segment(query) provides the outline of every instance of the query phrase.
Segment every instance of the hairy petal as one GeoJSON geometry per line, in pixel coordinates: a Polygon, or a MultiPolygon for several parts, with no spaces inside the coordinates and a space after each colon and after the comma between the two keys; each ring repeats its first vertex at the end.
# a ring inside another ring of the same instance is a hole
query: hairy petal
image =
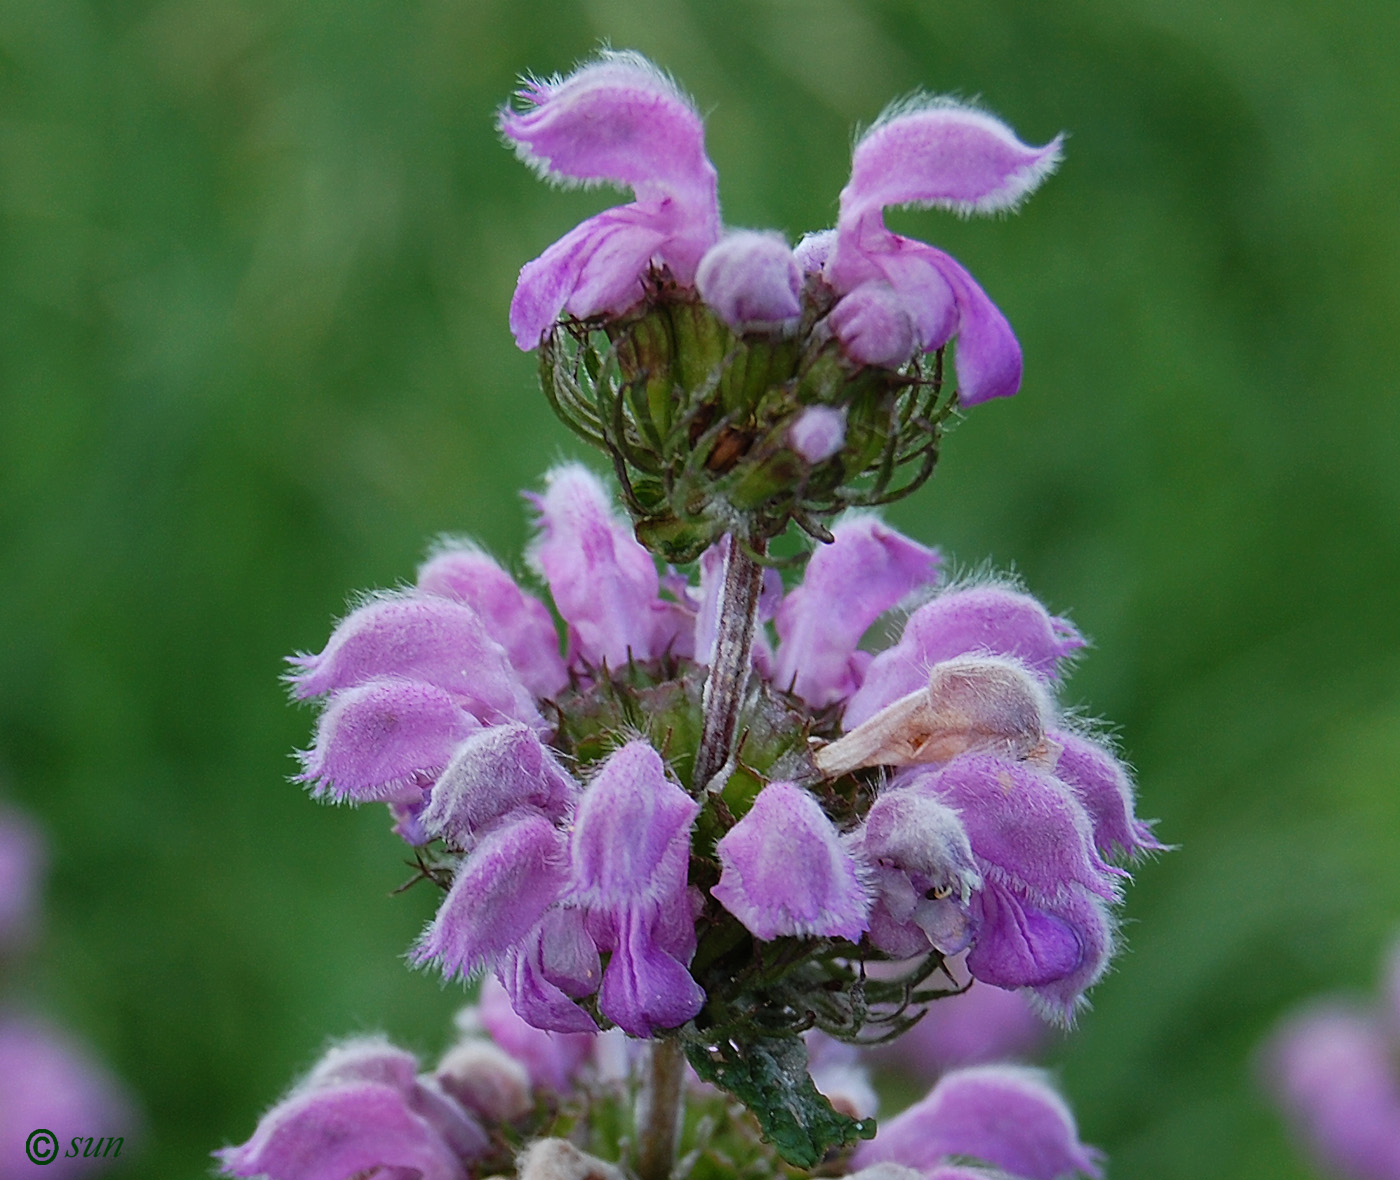
{"type": "Polygon", "coordinates": [[[856,516],[839,522],[832,531],[836,541],[817,549],[809,562],[802,584],[785,598],[775,618],[779,639],[774,682],[793,691],[818,708],[848,696],[859,687],[861,661],[856,660],[857,645],[871,623],[911,593],[937,580],[940,560],[936,551],[908,539],[871,516],[856,516]]]}
{"type": "Polygon", "coordinates": [[[1041,1071],[1010,1065],[987,1065],[956,1070],[944,1076],[923,1100],[881,1125],[875,1138],[858,1146],[852,1162],[858,1166],[888,1161],[931,1172],[950,1157],[970,1157],[1003,1169],[1010,1175],[1031,1180],[1054,1180],[1075,1175],[1100,1176],[1099,1153],[1080,1142],[1072,1113],[1061,1097],[1047,1084],[1041,1071]]]}
{"type": "Polygon", "coordinates": [[[625,666],[629,656],[644,660],[661,652],[671,623],[670,614],[659,596],[659,578],[651,554],[636,541],[627,525],[613,513],[609,497],[598,479],[578,464],[567,464],[548,473],[545,493],[538,500],[540,533],[530,557],[548,581],[555,603],[571,631],[571,657],[596,666],[606,661],[613,668],[625,666]]]}
{"type": "Polygon", "coordinates": [[[796,416],[788,430],[788,444],[808,464],[815,465],[824,461],[839,451],[845,443],[847,418],[846,408],[813,405],[805,408],[796,416]]]}
{"type": "Polygon", "coordinates": [[[827,322],[849,357],[860,364],[896,369],[908,361],[920,347],[920,335],[905,300],[883,277],[861,282],[840,299],[829,314],[827,322]]]}
{"type": "Polygon", "coordinates": [[[1061,136],[1041,148],[1022,144],[1008,126],[988,113],[947,100],[933,99],[916,104],[903,103],[881,119],[861,138],[854,150],[851,179],[841,198],[842,212],[898,206],[942,207],[961,213],[989,213],[1014,207],[1049,175],[1061,159],[1061,136]]]}
{"type": "Polygon", "coordinates": [[[1132,857],[1166,848],[1154,837],[1149,823],[1136,819],[1134,812],[1134,787],[1125,767],[1107,748],[1082,736],[1053,729],[1047,736],[1061,749],[1055,768],[1055,776],[1070,786],[1092,819],[1095,845],[1103,856],[1121,854],[1132,857]]]}
{"type": "Polygon", "coordinates": [[[696,286],[703,300],[728,324],[737,330],[794,327],[801,315],[800,295],[803,277],[792,252],[780,234],[774,232],[730,231],[704,255],[696,274],[696,286]]]}
{"type": "Polygon", "coordinates": [[[854,728],[883,708],[926,684],[933,665],[962,655],[981,654],[1010,657],[1023,664],[1044,681],[1054,682],[1062,661],[1085,643],[1068,621],[1051,616],[1033,597],[1005,586],[992,584],[951,590],[934,597],[911,615],[896,645],[877,655],[868,667],[862,686],[847,706],[842,722],[847,729],[854,728]]]}
{"type": "Polygon", "coordinates": [[[511,662],[528,689],[537,697],[551,697],[567,684],[567,675],[560,653],[554,621],[543,601],[523,591],[506,571],[486,553],[471,545],[458,545],[439,552],[418,569],[418,590],[454,599],[474,609],[491,635],[504,647],[511,662]]]}
{"type": "MultiPolygon", "coordinates": [[[[483,981],[479,1002],[479,1020],[493,1040],[526,1068],[534,1085],[562,1094],[567,1092],[575,1076],[593,1052],[596,1030],[591,1026],[573,1033],[559,1033],[536,1028],[517,1013],[507,988],[493,975],[483,981]]],[[[587,1015],[570,1003],[573,1011],[587,1020],[587,1015]]]]}
{"type": "Polygon", "coordinates": [[[465,849],[480,830],[512,812],[523,810],[537,813],[554,822],[563,821],[572,811],[579,787],[530,727],[518,723],[487,728],[471,735],[459,747],[432,789],[431,801],[420,819],[424,830],[465,849]]]}
{"type": "Polygon", "coordinates": [[[611,959],[604,974],[599,1000],[600,1011],[631,1036],[650,1037],[658,1029],[678,1027],[699,1013],[704,1004],[705,994],[682,963],[663,947],[644,909],[633,908],[625,912],[620,921],[611,959]]]}
{"type": "Polygon", "coordinates": [[[398,677],[381,677],[334,693],[319,719],[314,747],[301,755],[303,770],[297,780],[317,784],[314,793],[342,801],[388,800],[439,772],[447,765],[458,742],[480,729],[480,723],[462,707],[451,693],[422,682],[398,677]]]}
{"type": "Polygon", "coordinates": [[[565,851],[566,837],[542,817],[527,812],[519,814],[483,836],[458,869],[451,890],[411,955],[417,964],[436,959],[447,976],[474,974],[521,941],[559,895],[567,878],[565,851]]]}
{"type": "Polygon", "coordinates": [[[870,901],[857,872],[856,863],[821,806],[809,793],[791,783],[773,782],[762,789],[747,814],[716,844],[723,875],[710,892],[758,938],[770,941],[784,935],[834,937],[857,941],[865,928],[870,901]]]}
{"type": "Polygon", "coordinates": [[[507,719],[541,725],[532,697],[512,667],[504,648],[491,637],[478,614],[469,607],[435,595],[409,594],[381,597],[355,611],[337,626],[324,650],[315,656],[295,656],[289,661],[297,670],[290,677],[297,698],[305,699],[390,676],[425,682],[455,695],[472,714],[491,725],[507,719]]]}

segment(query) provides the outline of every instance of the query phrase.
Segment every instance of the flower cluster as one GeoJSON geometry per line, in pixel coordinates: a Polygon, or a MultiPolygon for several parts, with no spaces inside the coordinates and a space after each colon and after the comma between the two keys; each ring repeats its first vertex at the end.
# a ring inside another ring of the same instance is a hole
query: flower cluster
{"type": "MultiPolygon", "coordinates": [[[[488,980],[478,1003],[458,1015],[459,1038],[431,1071],[421,1071],[415,1056],[378,1037],[361,1037],[334,1046],[262,1119],[248,1142],[216,1152],[224,1175],[282,1180],[346,1180],[380,1172],[432,1180],[457,1180],[514,1169],[521,1180],[622,1180],[626,1159],[612,1163],[580,1148],[613,1152],[616,1146],[588,1137],[563,1138],[584,1110],[606,1125],[602,1112],[625,1100],[629,1052],[609,1035],[564,1035],[537,1030],[518,1019],[498,984],[488,980]]],[[[1098,1152],[1080,1142],[1072,1113],[1039,1072],[1019,1065],[990,1065],[951,1070],[923,1099],[883,1125],[880,1134],[849,1157],[852,1180],[1051,1180],[1077,1174],[1098,1177],[1098,1152]]],[[[732,1120],[721,1097],[690,1073],[686,1084],[692,1102],[704,1112],[686,1146],[699,1157],[763,1151],[749,1125],[732,1120]]],[[[814,1072],[833,1101],[866,1115],[875,1113],[876,1099],[863,1063],[849,1046],[827,1041],[813,1048],[814,1072]]]]}
{"type": "Polygon", "coordinates": [[[341,622],[321,654],[295,657],[295,694],[327,699],[301,776],[326,798],[389,803],[405,839],[440,850],[431,867],[451,888],[414,955],[464,977],[493,968],[522,1016],[539,1027],[577,1033],[611,1022],[640,1037],[699,1016],[707,993],[689,967],[704,938],[762,944],[790,938],[868,958],[912,959],[967,951],[972,976],[1002,988],[1025,988],[1052,1017],[1068,1019],[1113,952],[1112,916],[1125,873],[1103,859],[1160,847],[1134,814],[1131,781],[1111,750],[1058,714],[1052,694],[1066,660],[1083,642],[1073,627],[1015,588],[994,582],[939,587],[939,555],[866,515],[840,521],[791,591],[770,576],[761,610],[774,629],[759,636],[739,758],[717,782],[690,781],[704,667],[712,652],[724,551],[706,553],[697,586],[658,568],[613,512],[599,482],[578,466],[553,471],[541,497],[534,560],[568,634],[562,652],[549,611],[477,548],[444,549],[425,564],[413,589],[374,597],[341,622]],[[894,645],[873,657],[858,644],[875,621],[910,598],[917,602],[894,645]]]}
{"type": "Polygon", "coordinates": [[[1262,1057],[1263,1073],[1270,1088],[1321,1166],[1351,1180],[1400,1180],[1400,946],[1391,949],[1380,1002],[1365,1008],[1336,999],[1318,1002],[1290,1016],[1272,1035],[1262,1057]]]}
{"type": "Polygon", "coordinates": [[[591,443],[607,448],[624,480],[623,494],[649,546],[688,562],[744,515],[752,534],[777,535],[791,519],[823,538],[820,516],[853,505],[886,502],[917,487],[934,469],[942,421],[952,409],[1015,393],[1021,378],[1021,350],[1004,316],[957,260],[927,244],[889,231],[883,211],[896,206],[936,206],[967,215],[1012,209],[1054,169],[1060,142],[1030,148],[992,115],[948,100],[919,98],[892,106],[858,142],[835,228],[806,236],[793,250],[778,233],[724,229],[700,115],[669,79],[636,54],[608,53],[565,78],[527,84],[499,120],[504,137],[546,178],[565,184],[611,183],[632,189],[635,200],[587,219],[522,269],[511,309],[511,327],[522,350],[541,346],[542,382],[562,420],[591,443]],[[955,339],[956,393],[943,391],[943,349],[955,339]]]}

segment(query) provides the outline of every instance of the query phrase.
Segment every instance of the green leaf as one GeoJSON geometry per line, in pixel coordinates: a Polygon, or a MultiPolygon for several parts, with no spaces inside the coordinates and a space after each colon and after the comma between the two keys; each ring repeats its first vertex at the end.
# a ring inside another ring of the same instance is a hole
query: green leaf
{"type": "Polygon", "coordinates": [[[765,1138],[774,1145],[786,1161],[801,1168],[813,1168],[823,1160],[830,1149],[875,1135],[875,1119],[855,1120],[834,1110],[828,1100],[816,1090],[807,1071],[807,1049],[801,1038],[791,1036],[749,1040],[740,1047],[727,1040],[711,1044],[688,1042],[686,1055],[701,1078],[716,1085],[740,1100],[757,1118],[765,1138]]]}

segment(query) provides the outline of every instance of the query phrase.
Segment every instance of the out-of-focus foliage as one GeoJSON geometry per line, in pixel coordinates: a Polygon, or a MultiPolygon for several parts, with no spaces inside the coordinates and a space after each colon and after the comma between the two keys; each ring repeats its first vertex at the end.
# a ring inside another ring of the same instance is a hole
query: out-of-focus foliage
{"type": "Polygon", "coordinates": [[[504,321],[516,269],[609,196],[549,192],[497,144],[491,116],[521,70],[564,70],[602,40],[642,50],[676,73],[705,109],[728,222],[802,231],[832,222],[854,126],[914,87],[981,96],[1031,143],[1068,129],[1067,164],[1018,217],[997,223],[910,212],[893,221],[961,257],[1013,321],[1026,348],[1026,387],[1015,401],[982,407],[951,435],[938,477],[891,518],[965,563],[1008,565],[1098,641],[1073,684],[1086,709],[1114,718],[1162,836],[1183,848],[1137,874],[1125,955],[1059,1059],[1086,1138],[1107,1148],[1118,1176],[1307,1176],[1250,1083],[1248,1052],[1284,1005],[1310,990],[1367,982],[1381,941],[1400,921],[1400,399],[1395,396],[1400,305],[1400,8],[1390,0],[1062,0],[1057,4],[826,0],[557,0],[136,0],[8,0],[0,9],[0,763],[8,789],[49,828],[54,860],[45,951],[20,987],[92,1040],[139,1092],[150,1117],[147,1152],[125,1175],[201,1175],[211,1148],[247,1136],[261,1110],[331,1035],[376,1028],[432,1052],[460,995],[399,962],[433,899],[387,895],[402,878],[383,812],[320,809],[285,780],[311,716],[287,707],[276,679],[282,654],[320,646],[351,590],[403,580],[434,533],[465,531],[515,561],[527,535],[517,491],[576,445],[550,417],[504,321]]]}

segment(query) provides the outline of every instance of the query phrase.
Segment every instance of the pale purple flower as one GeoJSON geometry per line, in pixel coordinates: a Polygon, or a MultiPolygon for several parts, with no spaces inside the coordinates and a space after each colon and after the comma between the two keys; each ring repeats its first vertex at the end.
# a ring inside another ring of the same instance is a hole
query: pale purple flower
{"type": "Polygon", "coordinates": [[[472,608],[482,620],[491,636],[504,647],[512,665],[528,689],[537,697],[551,697],[567,684],[567,674],[560,652],[554,620],[543,602],[522,590],[505,570],[490,556],[472,544],[458,542],[440,550],[418,570],[417,586],[420,591],[452,598],[472,608]]]}
{"type": "Polygon", "coordinates": [[[1021,377],[1021,349],[1004,317],[962,266],[944,252],[886,229],[883,209],[896,206],[943,207],[964,214],[1010,210],[1049,174],[1060,159],[1059,138],[1040,148],[1024,146],[1004,124],[986,113],[945,100],[923,99],[896,105],[861,138],[854,151],[851,180],[842,192],[835,238],[828,247],[823,276],[840,296],[856,299],[860,312],[836,314],[832,326],[854,360],[887,367],[901,364],[916,350],[932,351],[958,336],[956,359],[960,401],[966,405],[1016,393],[1021,377]],[[902,356],[893,350],[903,340],[895,309],[902,310],[912,328],[912,343],[902,356]]]}
{"type": "Polygon", "coordinates": [[[859,688],[846,707],[842,720],[847,729],[854,728],[888,705],[923,686],[934,664],[962,655],[983,654],[1014,658],[1048,683],[1056,681],[1061,663],[1085,644],[1083,638],[1065,619],[1052,616],[1033,597],[1008,586],[990,584],[948,589],[917,609],[907,620],[898,643],[873,657],[859,688]]]}
{"type": "Polygon", "coordinates": [[[696,274],[696,287],[703,300],[728,324],[737,331],[785,329],[795,327],[801,315],[802,274],[791,250],[779,233],[742,230],[730,231],[704,255],[696,274]]]}
{"type": "Polygon", "coordinates": [[[316,655],[299,655],[289,660],[296,670],[288,677],[298,699],[306,699],[360,686],[377,679],[392,677],[424,683],[448,693],[480,720],[492,725],[509,719],[539,725],[540,716],[529,693],[512,666],[504,648],[492,637],[479,615],[468,606],[436,595],[414,593],[382,596],[357,609],[337,626],[324,650],[316,655]]]}
{"type": "Polygon", "coordinates": [[[1122,855],[1133,857],[1166,849],[1152,834],[1150,823],[1137,819],[1134,812],[1135,790],[1127,769],[1105,746],[1081,735],[1061,730],[1051,730],[1047,736],[1059,749],[1054,776],[1070,786],[1090,816],[1096,846],[1103,856],[1122,855]]]}
{"type": "Polygon", "coordinates": [[[478,832],[503,817],[518,811],[532,811],[555,824],[570,816],[580,788],[530,726],[514,723],[479,730],[460,743],[432,789],[431,801],[420,818],[425,831],[465,850],[478,832]]]}
{"type": "Polygon", "coordinates": [[[0,955],[10,952],[27,941],[34,929],[38,908],[40,883],[45,859],[43,839],[37,826],[19,811],[0,806],[0,955]]]}
{"type": "Polygon", "coordinates": [[[695,1015],[703,1005],[704,994],[685,968],[695,948],[694,914],[687,884],[691,826],[700,806],[667,777],[660,756],[644,742],[633,741],[610,756],[588,786],[576,813],[571,842],[571,879],[565,901],[584,910],[598,948],[612,953],[600,989],[599,1010],[633,1036],[651,1036],[654,1029],[676,1027],[695,1015]]]}
{"type": "Polygon", "coordinates": [[[455,695],[430,683],[394,676],[378,677],[334,693],[320,716],[314,748],[300,755],[304,768],[296,780],[316,784],[314,794],[337,800],[415,802],[451,759],[457,743],[482,727],[455,695]]]}
{"type": "Polygon", "coordinates": [[[590,217],[521,270],[509,318],[519,348],[531,350],[563,311],[582,318],[624,311],[643,297],[643,280],[652,266],[666,267],[679,283],[691,285],[702,256],[718,240],[720,230],[716,174],[704,150],[704,128],[697,111],[668,78],[638,54],[606,52],[566,77],[528,83],[518,94],[525,110],[503,110],[498,125],[522,158],[547,178],[563,184],[606,182],[633,189],[635,201],[590,217]]]}
{"type": "Polygon", "coordinates": [[[593,1034],[598,1030],[592,1018],[573,1001],[596,993],[603,975],[598,949],[587,929],[583,913],[578,909],[556,906],[546,910],[536,925],[502,956],[496,968],[496,976],[504,988],[516,1012],[535,1028],[561,1034],[593,1034]]]}
{"type": "Polygon", "coordinates": [[[1259,1056],[1260,1075],[1323,1170],[1351,1180],[1400,1180],[1400,945],[1398,941],[1390,951],[1378,1003],[1365,1007],[1329,998],[1291,1014],[1270,1036],[1259,1056]]]}
{"type": "Polygon", "coordinates": [[[1053,1180],[1080,1175],[1100,1176],[1100,1153],[1080,1142],[1074,1117],[1062,1098],[1048,1085],[1042,1072],[1021,1066],[987,1065],[956,1070],[944,1076],[920,1102],[881,1124],[875,1138],[858,1146],[851,1162],[859,1168],[883,1162],[905,1165],[928,1175],[954,1157],[978,1160],[1022,1180],[1053,1180]]]}
{"type": "Polygon", "coordinates": [[[139,1116],[120,1083],[65,1034],[34,1017],[12,1013],[0,1015],[0,1180],[46,1176],[64,1180],[91,1175],[111,1165],[115,1150],[118,1166],[133,1155],[140,1129],[139,1116]],[[59,1156],[42,1168],[29,1162],[25,1152],[27,1137],[37,1128],[51,1128],[60,1138],[59,1156]],[[85,1138],[119,1140],[102,1144],[107,1158],[65,1157],[69,1137],[80,1129],[85,1138]]]}
{"type": "Polygon", "coordinates": [[[758,938],[767,941],[783,936],[812,936],[858,940],[866,928],[870,902],[851,852],[812,794],[789,782],[772,782],[760,791],[748,813],[719,840],[716,848],[723,874],[710,892],[758,938]]]}
{"type": "Polygon", "coordinates": [[[457,870],[451,889],[413,953],[415,962],[438,961],[445,973],[470,975],[494,963],[497,958],[518,945],[559,897],[568,878],[567,836],[541,815],[529,810],[516,812],[476,840],[474,847],[457,870]]]}
{"type": "Polygon", "coordinates": [[[860,639],[875,620],[915,591],[932,584],[939,577],[939,553],[899,534],[872,516],[848,516],[833,528],[834,542],[818,548],[810,560],[802,583],[783,600],[775,619],[779,640],[773,677],[778,687],[787,688],[819,708],[849,696],[860,686],[870,655],[857,650],[860,639]]]}
{"type": "Polygon", "coordinates": [[[415,1058],[377,1038],[365,1038],[332,1049],[311,1073],[264,1116],[248,1142],[216,1153],[225,1174],[238,1177],[264,1176],[271,1180],[348,1180],[379,1169],[424,1180],[468,1180],[471,1162],[487,1153],[490,1141],[480,1124],[429,1075],[417,1075],[415,1058]]]}
{"type": "Polygon", "coordinates": [[[530,558],[547,581],[556,606],[569,628],[571,661],[591,666],[623,667],[629,658],[646,659],[662,653],[675,642],[679,612],[659,598],[660,580],[651,554],[636,541],[629,526],[613,512],[611,500],[599,480],[580,465],[570,463],[548,473],[544,495],[531,498],[539,510],[539,533],[530,558]]]}
{"type": "Polygon", "coordinates": [[[788,441],[793,450],[811,465],[819,464],[838,452],[844,444],[846,435],[847,413],[846,409],[818,405],[806,407],[797,415],[788,431],[788,441]]]}
{"type": "Polygon", "coordinates": [[[466,1111],[485,1123],[504,1123],[516,1121],[531,1111],[534,1105],[531,1078],[524,1065],[493,1042],[479,1036],[467,1036],[452,1047],[438,1063],[433,1075],[440,1088],[466,1111]]]}

